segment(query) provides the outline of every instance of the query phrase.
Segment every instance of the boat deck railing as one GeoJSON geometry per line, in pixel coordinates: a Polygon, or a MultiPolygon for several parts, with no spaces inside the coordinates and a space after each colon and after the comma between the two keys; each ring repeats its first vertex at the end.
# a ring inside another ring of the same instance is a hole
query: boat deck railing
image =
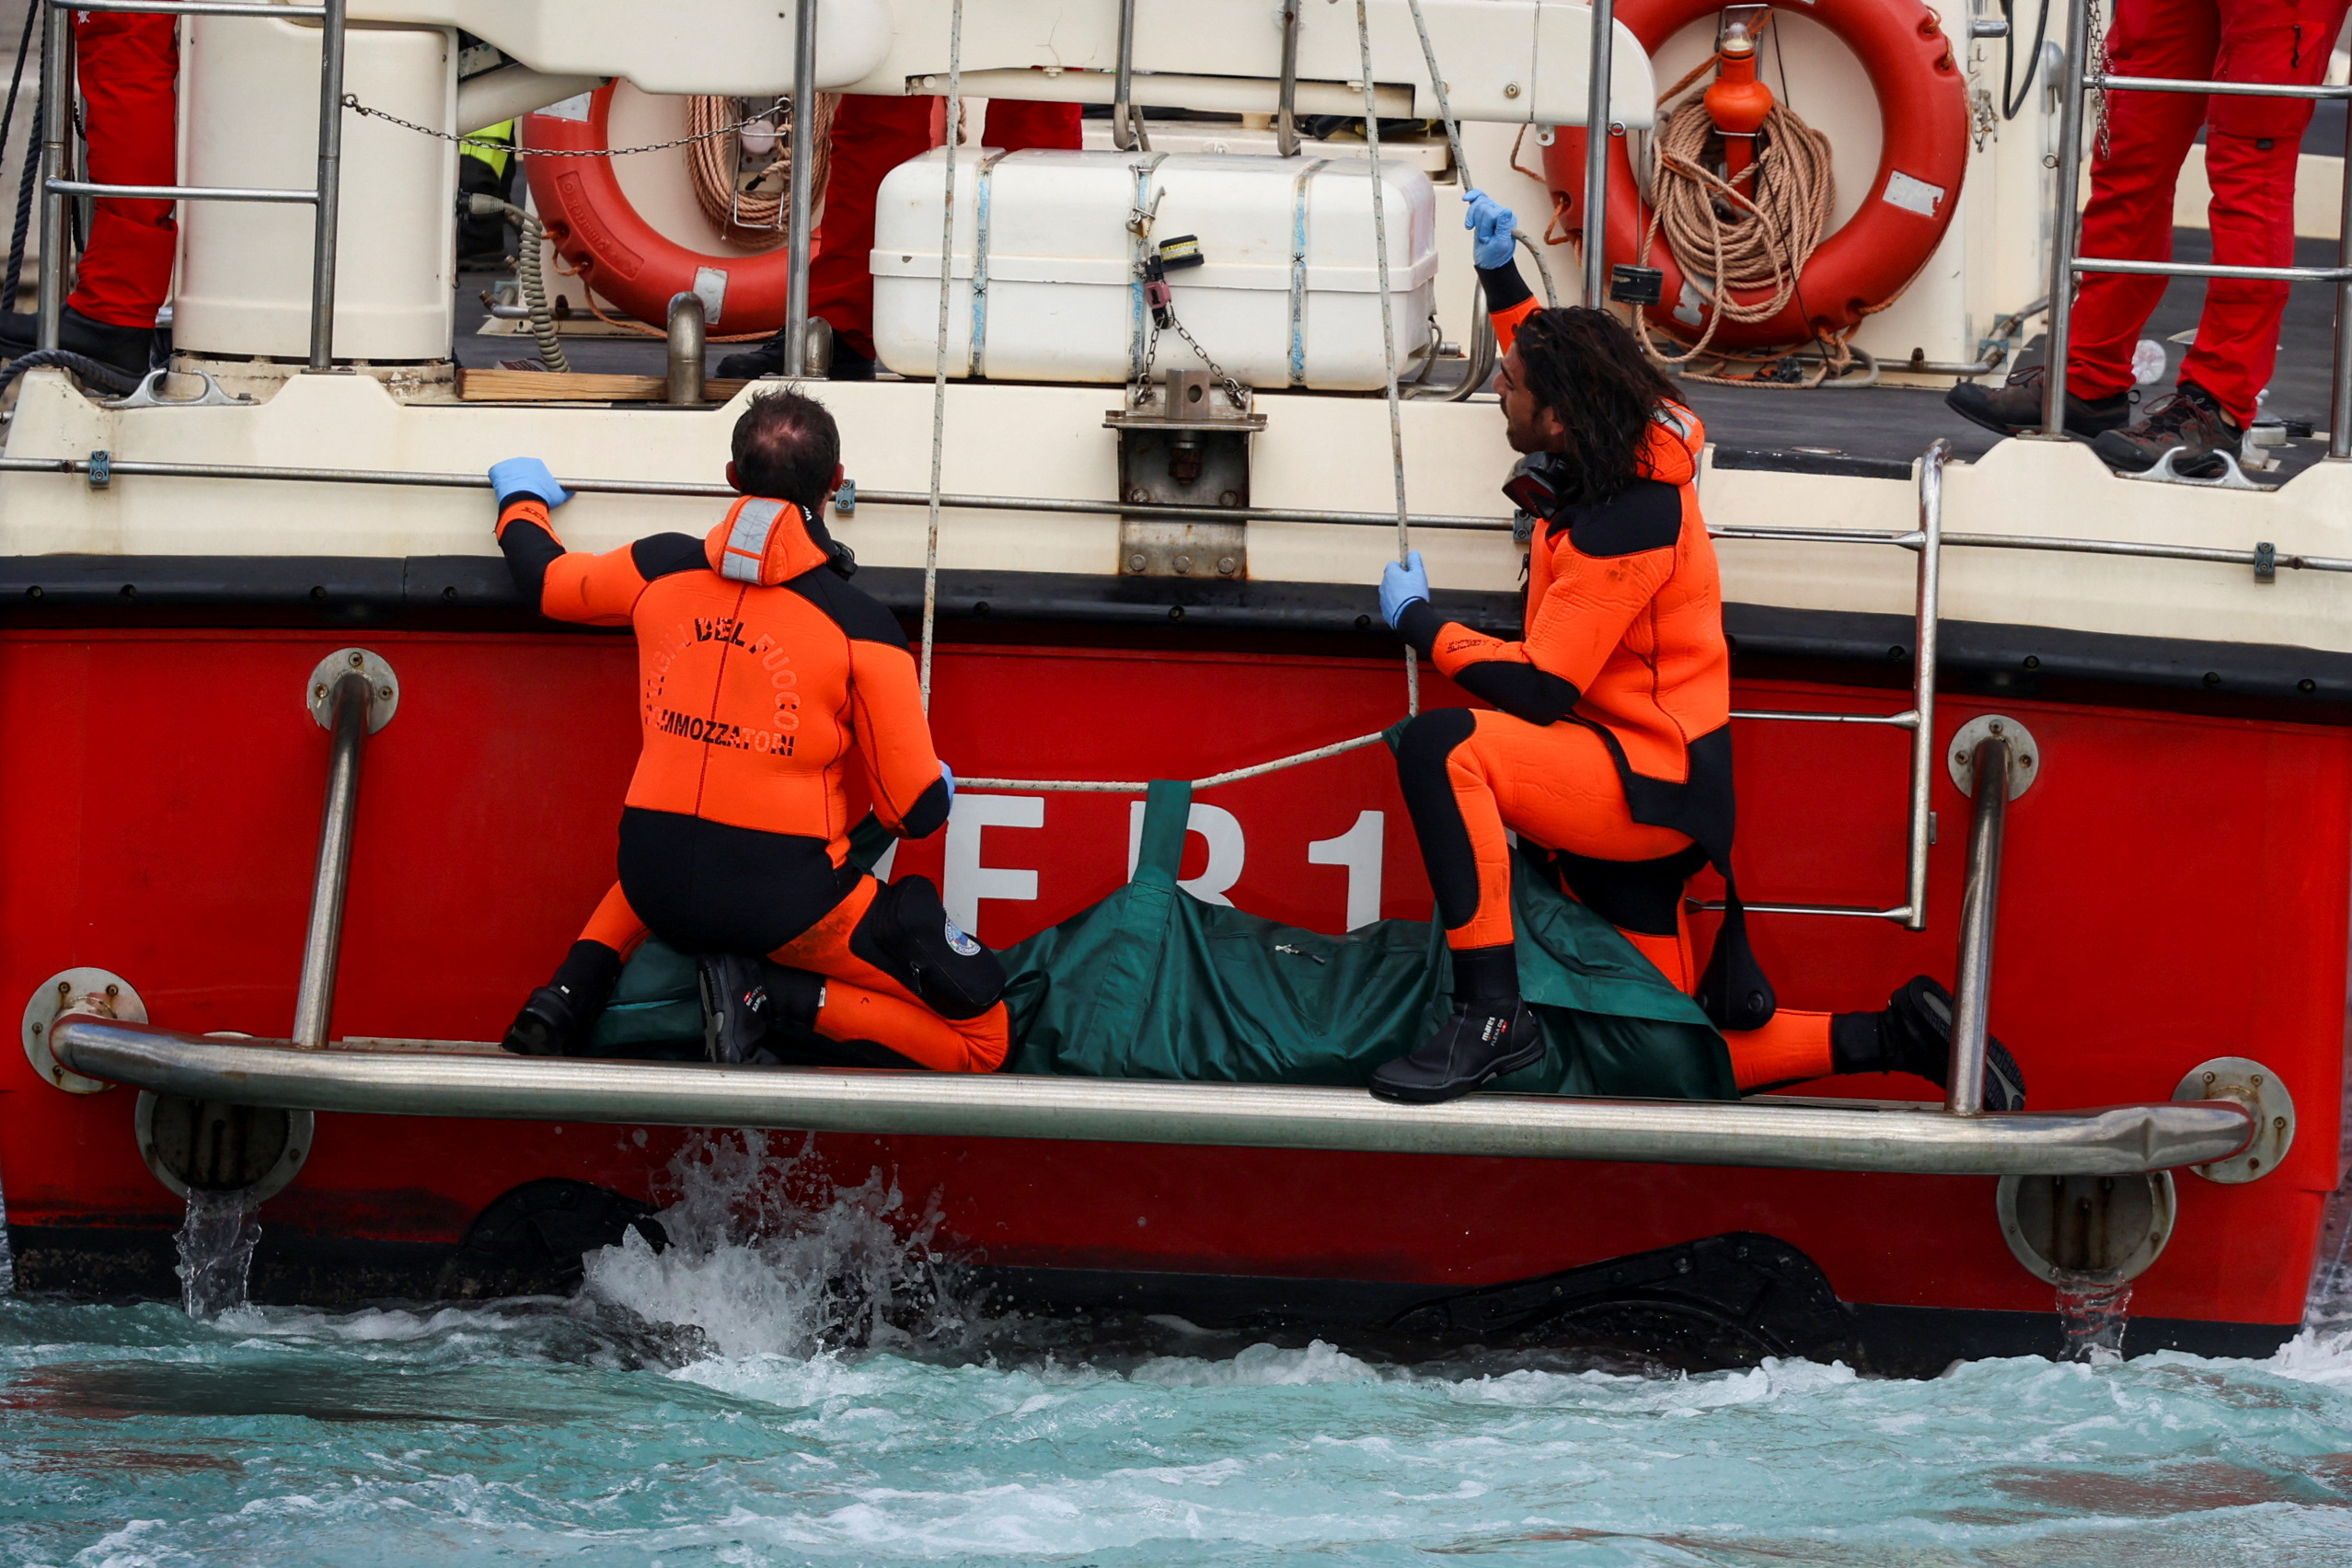
{"type": "Polygon", "coordinates": [[[2076,281],[2084,273],[2102,272],[2174,277],[2331,283],[2336,288],[2328,458],[2352,459],[2352,117],[2346,117],[2336,266],[2240,266],[2079,255],[2078,192],[2082,157],[2083,109],[2086,91],[2162,92],[2345,102],[2352,99],[2352,86],[2311,86],[2118,75],[2098,68],[2090,58],[2090,17],[2100,0],[2074,0],[2070,7],[2057,159],[2046,375],[2046,439],[2069,439],[2064,425],[2072,295],[2076,281]]]}

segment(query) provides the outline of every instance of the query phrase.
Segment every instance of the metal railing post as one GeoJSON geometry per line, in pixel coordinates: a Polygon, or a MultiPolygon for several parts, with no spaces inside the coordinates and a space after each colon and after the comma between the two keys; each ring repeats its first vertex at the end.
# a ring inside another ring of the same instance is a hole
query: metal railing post
{"type": "MultiPolygon", "coordinates": [[[[43,38],[40,154],[44,181],[67,178],[65,156],[75,91],[70,10],[52,2],[43,20],[43,38]]],[[[42,193],[37,328],[39,348],[53,349],[59,346],[69,245],[66,200],[45,185],[42,193]]]]}
{"type": "Polygon", "coordinates": [[[331,740],[326,795],[310,908],[306,932],[292,1042],[298,1046],[318,1050],[327,1044],[333,1003],[352,852],[362,758],[375,691],[369,675],[355,670],[338,678],[331,695],[331,740]]]}
{"type": "MultiPolygon", "coordinates": [[[[2352,276],[2337,284],[2335,330],[2329,457],[2339,461],[2352,456],[2352,276]]],[[[2338,267],[2352,269],[2352,105],[2347,105],[2339,219],[2338,267]]]]}
{"type": "Polygon", "coordinates": [[[673,405],[696,406],[705,400],[706,324],[702,296],[691,292],[680,292],[672,297],[667,312],[666,400],[673,405]]]}
{"type": "MultiPolygon", "coordinates": [[[[784,363],[787,375],[796,379],[808,375],[808,325],[812,258],[813,167],[815,155],[816,96],[817,0],[795,0],[795,52],[789,172],[788,265],[784,363]]],[[[949,135],[955,135],[956,104],[947,106],[949,135]]]]}
{"type": "Polygon", "coordinates": [[[1919,497],[1921,538],[1915,610],[1915,676],[1907,847],[1906,929],[1924,930],[1927,920],[1927,882],[1931,819],[1931,800],[1939,746],[1935,728],[1940,630],[1940,578],[1944,467],[1950,452],[1949,441],[1938,438],[1922,456],[1919,497]]]}
{"type": "Polygon", "coordinates": [[[2071,0],[2064,67],[2053,224],[2048,328],[2045,350],[2046,401],[2043,433],[2048,438],[2064,438],[2067,365],[2078,228],[2076,194],[2080,179],[2082,110],[2086,76],[2090,10],[2099,0],[2071,0]]]}
{"type": "Polygon", "coordinates": [[[1954,1115],[1975,1116],[1983,1113],[1983,1078],[1987,1049],[1989,1008],[2009,781],[2010,745],[2005,737],[1989,736],[1978,744],[1973,757],[1974,800],[1947,1077],[1946,1110],[1954,1115]]]}
{"type": "Polygon", "coordinates": [[[308,369],[324,372],[331,367],[336,288],[340,150],[345,50],[345,0],[325,0],[315,208],[314,266],[308,369]]]}
{"type": "MultiPolygon", "coordinates": [[[[1132,104],[1135,14],[1136,0],[1121,0],[1111,134],[1113,148],[1123,151],[1134,151],[1146,147],[1146,139],[1140,133],[1141,115],[1132,104]]],[[[950,137],[954,135],[955,105],[949,106],[950,137]]]]}
{"type": "Polygon", "coordinates": [[[1611,115],[1610,86],[1613,51],[1613,0],[1589,0],[1591,14],[1583,235],[1583,305],[1600,308],[1605,299],[1608,271],[1605,252],[1611,115]]]}

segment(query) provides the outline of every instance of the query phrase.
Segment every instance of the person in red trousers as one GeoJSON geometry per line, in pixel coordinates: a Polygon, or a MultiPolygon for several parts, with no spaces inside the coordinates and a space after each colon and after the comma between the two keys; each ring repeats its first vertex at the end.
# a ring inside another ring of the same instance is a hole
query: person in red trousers
{"type": "MultiPolygon", "coordinates": [[[[2313,110],[2311,99],[2118,90],[2108,95],[2104,136],[2093,127],[2093,193],[2082,217],[2079,254],[2089,258],[2169,259],[2175,184],[2200,127],[2206,131],[2212,260],[2220,265],[2277,267],[2293,263],[2295,185],[2300,138],[2313,110]]],[[[2273,372],[2289,283],[2225,278],[2209,281],[2196,339],[2183,363],[2176,390],[2132,420],[2133,351],[2169,280],[2160,276],[2094,272],[2083,276],[2072,305],[2065,426],[2118,470],[2146,471],[2174,446],[2187,449],[2175,470],[2199,478],[2221,472],[2218,452],[2237,449],[2273,372]]],[[[2305,86],[2321,83],[2346,11],[2346,0],[2117,0],[2105,68],[2116,75],[2305,86]]],[[[2008,434],[2042,427],[2046,401],[2043,369],[2036,365],[2015,373],[1997,390],[1964,383],[1947,395],[1948,405],[1973,421],[2008,434]]]]}
{"type": "MultiPolygon", "coordinates": [[[[179,63],[176,16],[76,11],[73,20],[87,145],[87,179],[98,183],[170,185],[178,182],[176,91],[179,63]]],[[[168,296],[178,239],[173,203],[168,201],[106,199],[96,202],[86,246],[79,259],[77,282],[63,314],[59,346],[133,375],[144,375],[149,367],[157,315],[168,296]]],[[[29,352],[38,341],[34,314],[0,317],[0,356],[29,352]]]]}
{"type": "MultiPolygon", "coordinates": [[[[811,314],[826,321],[834,332],[830,375],[835,379],[870,380],[874,368],[870,257],[874,238],[876,196],[886,173],[936,145],[933,125],[940,101],[938,98],[850,95],[842,99],[833,125],[830,171],[811,272],[811,314]]],[[[1081,110],[1077,103],[992,99],[987,106],[977,144],[1007,151],[1035,149],[1076,150],[1081,146],[1081,110]]],[[[749,378],[784,374],[784,339],[781,331],[754,350],[728,356],[717,366],[720,378],[749,378]]]]}

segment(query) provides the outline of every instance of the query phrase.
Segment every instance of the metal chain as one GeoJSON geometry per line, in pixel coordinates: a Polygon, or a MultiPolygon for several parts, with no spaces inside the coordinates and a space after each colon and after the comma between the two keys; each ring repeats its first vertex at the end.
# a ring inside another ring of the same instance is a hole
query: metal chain
{"type": "MultiPolygon", "coordinates": [[[[2088,16],[2090,75],[2102,77],[2109,73],[2110,65],[2106,38],[2099,0],[2080,0],[2090,7],[2088,16]]],[[[2104,88],[2094,89],[2096,99],[2096,128],[2093,143],[2096,157],[2104,158],[2109,156],[2109,93],[2104,88]]]]}
{"type": "Polygon", "coordinates": [[[594,149],[527,147],[474,134],[459,135],[435,130],[361,103],[354,94],[346,93],[342,100],[344,108],[363,117],[378,119],[434,139],[466,146],[503,151],[523,156],[581,157],[614,157],[663,151],[728,135],[789,111],[789,98],[778,97],[767,110],[725,126],[667,142],[622,148],[594,149]]]}
{"type": "MultiPolygon", "coordinates": [[[[1179,317],[1171,317],[1172,329],[1205,363],[1217,379],[1237,410],[1247,409],[1247,397],[1238,381],[1220,365],[1192,335],[1179,317]]],[[[1153,336],[1156,347],[1157,331],[1156,328],[1153,336]]]]}

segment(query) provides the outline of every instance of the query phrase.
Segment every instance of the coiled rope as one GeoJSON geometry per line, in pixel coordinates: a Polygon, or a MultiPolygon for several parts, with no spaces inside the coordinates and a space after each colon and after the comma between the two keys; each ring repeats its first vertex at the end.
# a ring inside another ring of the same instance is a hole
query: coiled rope
{"type": "Polygon", "coordinates": [[[728,241],[753,251],[767,251],[786,244],[789,238],[786,207],[791,160],[804,144],[810,150],[812,189],[822,196],[829,174],[831,129],[840,95],[818,93],[804,128],[798,108],[779,99],[768,119],[755,121],[737,134],[757,132],[763,125],[773,127],[774,145],[769,158],[747,184],[741,179],[741,166],[729,156],[724,132],[737,123],[736,99],[722,96],[691,96],[686,100],[686,120],[691,138],[685,148],[690,180],[698,205],[728,241]]]}
{"type": "MultiPolygon", "coordinates": [[[[1837,197],[1830,141],[1784,103],[1775,102],[1758,136],[1758,156],[1735,180],[1728,181],[1709,165],[1718,133],[1701,96],[1692,96],[1666,113],[1653,138],[1652,217],[1643,242],[1639,262],[1646,266],[1661,236],[1690,289],[1703,301],[1707,320],[1698,340],[1678,355],[1666,352],[1654,338],[1647,310],[1631,313],[1644,348],[1654,359],[1698,381],[1746,386],[1816,386],[1854,363],[1845,332],[1820,339],[1820,369],[1802,383],[1704,374],[1684,368],[1695,361],[1762,365],[1784,361],[1785,353],[1750,354],[1709,348],[1723,323],[1768,321],[1801,297],[1801,275],[1827,234],[1837,197]],[[1744,304],[1734,295],[1761,292],[1765,297],[1744,304]]],[[[1662,107],[1692,87],[1716,65],[1712,55],[1660,97],[1662,107]]]]}
{"type": "MultiPolygon", "coordinates": [[[[1382,166],[1366,0],[1356,5],[1384,347],[1386,397],[1390,433],[1399,559],[1408,559],[1411,546],[1392,299],[1390,290],[1382,166]]],[[[920,652],[920,685],[927,713],[930,699],[935,630],[954,211],[956,135],[951,128],[946,147],[937,353],[935,363],[932,446],[920,652]]],[[[1258,778],[1370,746],[1387,738],[1386,730],[1195,779],[1190,785],[1196,790],[1258,778]]],[[[1005,789],[1048,792],[1137,793],[1149,789],[1148,780],[1039,779],[969,777],[960,781],[966,788],[1005,789]]],[[[1458,131],[1417,0],[1409,0],[1456,162],[1468,180],[1458,131]]],[[[963,0],[952,0],[948,102],[959,107],[963,0]]],[[[1404,651],[1408,716],[1420,712],[1417,656],[1410,645],[1404,651]]],[[[1533,243],[1523,234],[1516,236],[1533,251],[1533,243]]]]}

